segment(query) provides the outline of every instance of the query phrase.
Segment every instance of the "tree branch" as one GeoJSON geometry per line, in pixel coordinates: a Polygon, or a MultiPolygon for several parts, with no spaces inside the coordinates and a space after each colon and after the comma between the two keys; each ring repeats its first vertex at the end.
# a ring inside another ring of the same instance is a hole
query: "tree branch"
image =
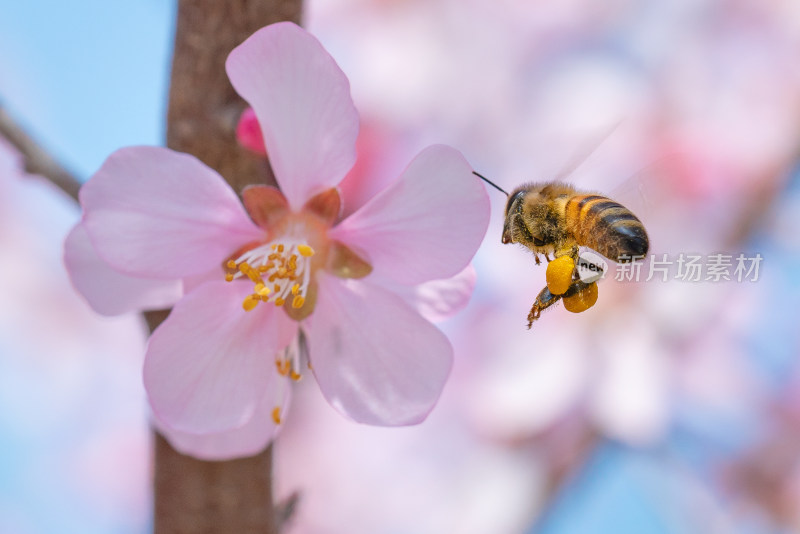
{"type": "Polygon", "coordinates": [[[73,199],[78,201],[78,193],[81,183],[69,172],[59,164],[41,147],[18,126],[4,109],[0,106],[0,135],[12,144],[24,158],[26,173],[40,175],[48,179],[73,199]]]}
{"type": "MultiPolygon", "coordinates": [[[[167,144],[172,149],[193,154],[222,175],[237,190],[251,183],[261,183],[270,180],[270,171],[262,158],[253,156],[237,145],[234,125],[245,104],[234,91],[225,73],[224,62],[230,51],[262,26],[284,20],[300,21],[302,0],[180,0],[179,4],[168,111],[167,144]]],[[[157,435],[155,446],[155,506],[154,529],[156,534],[191,533],[246,533],[277,534],[279,518],[273,503],[271,481],[271,448],[253,457],[224,462],[206,462],[182,455],[174,450],[163,437],[157,435]]],[[[146,315],[152,330],[164,319],[164,312],[146,315]]]]}

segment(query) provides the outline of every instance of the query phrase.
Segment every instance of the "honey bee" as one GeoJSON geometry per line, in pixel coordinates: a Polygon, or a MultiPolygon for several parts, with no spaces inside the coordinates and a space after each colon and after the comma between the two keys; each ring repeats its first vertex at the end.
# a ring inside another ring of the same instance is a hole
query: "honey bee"
{"type": "Polygon", "coordinates": [[[580,247],[586,247],[616,262],[626,262],[645,257],[649,248],[649,239],[643,223],[628,208],[603,195],[580,191],[568,184],[557,181],[525,184],[508,193],[476,172],[475,174],[507,195],[502,244],[518,243],[532,251],[537,265],[541,263],[538,255],[543,255],[548,262],[547,285],[538,295],[528,315],[528,328],[538,319],[542,311],[563,299],[566,309],[575,312],[584,311],[593,305],[597,297],[596,281],[586,283],[578,277],[575,267],[580,247]]]}

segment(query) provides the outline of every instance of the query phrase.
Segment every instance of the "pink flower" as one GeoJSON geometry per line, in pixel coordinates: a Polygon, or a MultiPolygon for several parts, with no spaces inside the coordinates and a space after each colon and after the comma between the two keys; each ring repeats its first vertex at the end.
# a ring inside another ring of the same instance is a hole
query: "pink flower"
{"type": "Polygon", "coordinates": [[[286,411],[290,384],[311,370],[330,405],[357,422],[379,425],[406,425],[421,422],[435,405],[451,367],[452,349],[448,339],[410,304],[414,286],[463,274],[485,233],[488,222],[488,197],[463,156],[451,147],[433,146],[420,153],[397,179],[341,221],[342,202],[337,186],[354,163],[358,121],[346,77],[316,39],[289,22],[262,28],[230,54],[226,66],[233,86],[255,110],[280,190],[262,185],[245,188],[240,199],[218,174],[191,156],[156,147],[129,147],[113,153],[80,192],[84,218],[67,239],[65,259],[74,283],[96,309],[110,313],[175,304],[171,314],[151,336],[144,363],[144,382],[157,422],[179,449],[202,457],[219,458],[254,453],[269,442],[286,411]],[[128,289],[131,278],[141,285],[137,291],[128,289]]]}

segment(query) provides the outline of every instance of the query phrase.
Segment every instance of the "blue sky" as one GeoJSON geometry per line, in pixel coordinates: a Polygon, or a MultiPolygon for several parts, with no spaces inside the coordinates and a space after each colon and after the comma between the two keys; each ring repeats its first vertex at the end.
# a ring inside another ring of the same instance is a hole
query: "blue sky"
{"type": "Polygon", "coordinates": [[[0,21],[0,102],[17,120],[64,164],[84,180],[95,171],[110,152],[122,146],[138,144],[158,144],[162,143],[174,9],[173,2],[165,0],[138,0],[124,3],[105,0],[85,0],[81,2],[65,2],[53,0],[28,0],[5,3],[0,21]]]}

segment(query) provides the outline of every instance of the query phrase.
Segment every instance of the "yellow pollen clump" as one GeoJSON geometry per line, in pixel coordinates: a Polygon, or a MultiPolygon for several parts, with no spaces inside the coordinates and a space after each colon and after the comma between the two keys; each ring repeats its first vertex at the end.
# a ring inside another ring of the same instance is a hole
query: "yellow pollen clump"
{"type": "Polygon", "coordinates": [[[590,308],[596,303],[598,296],[598,288],[596,282],[593,282],[583,289],[568,297],[563,297],[564,308],[574,313],[580,313],[590,308]]]}
{"type": "Polygon", "coordinates": [[[548,290],[554,295],[560,295],[566,292],[573,283],[572,277],[575,266],[574,260],[569,256],[561,256],[548,263],[546,273],[546,281],[548,290]]]}
{"type": "Polygon", "coordinates": [[[225,268],[235,272],[226,272],[224,276],[227,282],[246,277],[254,284],[253,293],[247,296],[242,304],[245,311],[252,311],[260,301],[271,302],[277,306],[283,306],[287,300],[291,300],[295,308],[303,307],[310,282],[311,264],[308,258],[314,254],[314,250],[306,244],[293,244],[273,243],[250,249],[235,260],[228,260],[225,264],[225,268]]]}
{"type": "Polygon", "coordinates": [[[296,382],[300,380],[302,377],[302,375],[298,373],[294,370],[293,369],[290,371],[290,375],[289,375],[292,380],[296,382]]]}
{"type": "Polygon", "coordinates": [[[281,419],[280,408],[281,407],[277,406],[273,408],[272,413],[271,412],[273,422],[277,425],[281,424],[281,419]]]}

